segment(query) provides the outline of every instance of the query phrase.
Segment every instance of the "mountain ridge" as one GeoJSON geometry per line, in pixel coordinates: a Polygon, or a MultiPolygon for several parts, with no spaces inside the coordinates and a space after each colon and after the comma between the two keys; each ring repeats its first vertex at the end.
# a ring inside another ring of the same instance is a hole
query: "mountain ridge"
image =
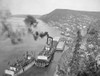
{"type": "Polygon", "coordinates": [[[76,16],[80,15],[84,15],[91,16],[97,18],[99,18],[100,20],[100,12],[95,12],[97,11],[93,12],[95,11],[81,11],[77,10],[79,11],[76,10],[64,9],[63,9],[56,9],[51,12],[47,14],[41,16],[40,19],[47,23],[49,21],[47,20],[51,18],[50,17],[57,15],[59,16],[63,15],[62,16],[68,15],[72,15],[71,14],[76,16]]]}

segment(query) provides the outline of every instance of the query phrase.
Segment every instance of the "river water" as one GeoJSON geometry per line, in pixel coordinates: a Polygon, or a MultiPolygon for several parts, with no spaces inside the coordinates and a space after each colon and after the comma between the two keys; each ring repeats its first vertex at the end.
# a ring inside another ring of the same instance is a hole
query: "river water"
{"type": "MultiPolygon", "coordinates": [[[[24,42],[20,44],[16,45],[12,45],[9,39],[8,39],[4,41],[0,41],[0,76],[2,76],[2,75],[4,71],[4,69],[8,67],[7,63],[8,61],[12,61],[17,58],[21,56],[25,51],[32,51],[36,53],[37,54],[42,50],[44,45],[45,45],[46,41],[46,37],[42,39],[40,39],[36,41],[35,42],[32,35],[28,35],[24,37],[24,42]]],[[[54,56],[54,58],[52,62],[49,67],[45,68],[39,68],[35,66],[30,69],[21,75],[22,76],[53,76],[55,71],[55,68],[59,59],[61,55],[61,52],[57,53],[57,51],[54,56]]],[[[38,28],[36,28],[36,30],[43,31],[43,32],[48,31],[48,33],[51,34],[49,35],[53,37],[60,36],[60,32],[58,30],[51,27],[50,27],[46,24],[41,21],[39,21],[38,28]]]]}

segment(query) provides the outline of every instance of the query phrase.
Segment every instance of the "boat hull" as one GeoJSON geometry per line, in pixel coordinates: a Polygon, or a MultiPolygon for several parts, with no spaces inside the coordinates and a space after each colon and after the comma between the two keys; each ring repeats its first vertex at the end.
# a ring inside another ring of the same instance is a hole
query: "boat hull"
{"type": "Polygon", "coordinates": [[[26,66],[22,69],[18,71],[18,72],[13,75],[6,75],[6,74],[3,76],[17,76],[23,73],[32,67],[35,63],[35,61],[32,62],[26,66]]]}

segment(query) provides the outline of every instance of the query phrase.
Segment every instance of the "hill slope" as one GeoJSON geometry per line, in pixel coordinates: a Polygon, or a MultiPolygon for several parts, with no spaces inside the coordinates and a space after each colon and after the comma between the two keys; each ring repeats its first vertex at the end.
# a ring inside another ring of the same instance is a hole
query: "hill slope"
{"type": "Polygon", "coordinates": [[[65,9],[57,9],[48,14],[44,15],[40,17],[41,20],[47,23],[51,26],[56,27],[58,27],[64,30],[67,30],[65,29],[70,28],[72,30],[76,30],[77,26],[80,30],[80,28],[84,28],[85,25],[86,27],[86,28],[90,25],[95,26],[93,25],[98,25],[99,23],[97,22],[100,22],[100,12],[94,12],[80,11],[71,10],[65,9]]]}
{"type": "Polygon", "coordinates": [[[55,21],[56,21],[60,18],[61,19],[63,17],[76,16],[81,17],[79,16],[85,15],[86,16],[93,17],[100,18],[100,12],[92,12],[82,11],[78,11],[65,9],[55,9],[55,10],[48,14],[42,16],[41,19],[46,22],[50,21],[51,19],[55,21]]]}
{"type": "Polygon", "coordinates": [[[48,14],[41,16],[41,18],[40,19],[49,24],[54,25],[66,24],[67,25],[87,25],[97,21],[100,19],[100,12],[93,12],[79,11],[72,10],[62,9],[57,9],[48,14]]]}

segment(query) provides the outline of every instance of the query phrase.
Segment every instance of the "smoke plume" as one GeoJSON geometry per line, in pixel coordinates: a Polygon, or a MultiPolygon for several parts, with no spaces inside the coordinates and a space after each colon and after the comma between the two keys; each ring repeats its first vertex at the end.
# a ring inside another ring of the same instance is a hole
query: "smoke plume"
{"type": "Polygon", "coordinates": [[[11,0],[0,0],[0,10],[6,10],[10,9],[10,6],[11,0]]]}

